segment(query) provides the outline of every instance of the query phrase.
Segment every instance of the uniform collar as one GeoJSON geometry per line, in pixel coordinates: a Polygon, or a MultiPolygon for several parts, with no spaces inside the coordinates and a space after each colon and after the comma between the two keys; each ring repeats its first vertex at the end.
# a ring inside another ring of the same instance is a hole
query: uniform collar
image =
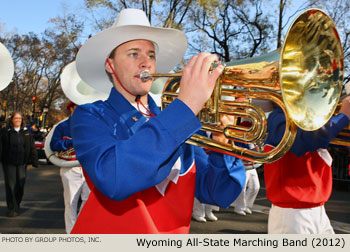
{"type": "MultiPolygon", "coordinates": [[[[133,132],[135,132],[139,126],[141,126],[145,121],[146,123],[146,118],[130,104],[130,102],[114,88],[112,88],[109,96],[106,102],[110,105],[115,112],[119,114],[119,116],[123,119],[133,132]]],[[[160,110],[150,95],[148,95],[148,101],[149,109],[156,117],[160,112],[160,110]]]]}

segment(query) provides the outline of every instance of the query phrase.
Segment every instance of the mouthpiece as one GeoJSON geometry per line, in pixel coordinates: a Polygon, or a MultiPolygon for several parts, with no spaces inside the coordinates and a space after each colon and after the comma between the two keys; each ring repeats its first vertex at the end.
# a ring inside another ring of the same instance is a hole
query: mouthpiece
{"type": "Polygon", "coordinates": [[[144,70],[140,73],[140,77],[141,81],[146,82],[147,82],[147,81],[152,79],[152,76],[150,72],[148,71],[150,70],[144,70]]]}
{"type": "MultiPolygon", "coordinates": [[[[151,74],[149,70],[144,70],[140,72],[140,77],[141,81],[146,82],[154,78],[163,78],[165,77],[170,78],[181,77],[182,75],[182,73],[181,72],[175,73],[157,73],[151,74]]],[[[225,68],[226,64],[221,61],[218,61],[213,63],[210,69],[210,72],[214,70],[218,65],[223,65],[225,68]]]]}

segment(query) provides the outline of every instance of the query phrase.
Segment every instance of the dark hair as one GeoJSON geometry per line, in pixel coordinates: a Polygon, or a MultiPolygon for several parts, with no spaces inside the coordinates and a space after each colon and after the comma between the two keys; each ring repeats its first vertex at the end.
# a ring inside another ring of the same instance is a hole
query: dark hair
{"type": "MultiPolygon", "coordinates": [[[[108,57],[108,58],[113,59],[115,55],[115,52],[117,48],[116,46],[111,52],[108,57]]],[[[113,84],[114,84],[112,74],[110,73],[105,69],[105,71],[109,79],[112,83],[113,84]]]]}
{"type": "Polygon", "coordinates": [[[13,127],[14,127],[12,121],[15,116],[16,114],[17,116],[17,114],[21,116],[22,118],[21,126],[19,127],[23,128],[24,126],[23,114],[21,112],[17,111],[16,111],[14,112],[13,112],[9,118],[8,122],[8,126],[13,127]]]}

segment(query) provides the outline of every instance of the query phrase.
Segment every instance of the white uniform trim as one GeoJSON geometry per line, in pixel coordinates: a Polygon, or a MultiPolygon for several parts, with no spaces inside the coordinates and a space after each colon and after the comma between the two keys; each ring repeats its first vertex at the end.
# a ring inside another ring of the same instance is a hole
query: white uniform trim
{"type": "Polygon", "coordinates": [[[327,149],[318,149],[317,152],[320,157],[324,160],[327,165],[331,167],[332,166],[332,162],[333,160],[330,154],[327,149]]]}
{"type": "Polygon", "coordinates": [[[325,210],[324,206],[319,206],[319,207],[299,209],[287,208],[281,208],[272,204],[269,215],[268,224],[268,234],[334,234],[334,231],[331,225],[328,217],[325,210]]]}

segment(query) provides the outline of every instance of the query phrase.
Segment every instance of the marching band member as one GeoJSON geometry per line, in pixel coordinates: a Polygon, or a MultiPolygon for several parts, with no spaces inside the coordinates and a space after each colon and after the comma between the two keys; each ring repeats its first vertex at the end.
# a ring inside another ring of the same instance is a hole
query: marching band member
{"type": "MultiPolygon", "coordinates": [[[[334,116],[322,127],[318,130],[314,131],[304,131],[299,129],[295,140],[290,150],[280,159],[272,163],[264,165],[264,173],[267,199],[272,202],[272,206],[270,210],[268,222],[268,233],[315,234],[333,234],[334,232],[324,207],[325,202],[329,199],[332,191],[332,159],[326,148],[328,147],[330,140],[337,136],[340,131],[349,123],[350,113],[350,97],[346,97],[343,101],[338,115],[334,116]]],[[[270,132],[267,139],[265,149],[270,150],[273,146],[277,146],[283,136],[285,127],[285,117],[281,108],[276,107],[268,118],[268,132],[270,132]]]]}
{"type": "MultiPolygon", "coordinates": [[[[245,160],[243,162],[245,166],[246,170],[246,181],[243,189],[241,193],[235,201],[230,205],[234,207],[234,213],[245,216],[247,214],[252,214],[252,208],[255,200],[258,194],[260,187],[260,183],[258,175],[256,169],[262,165],[260,164],[245,160]]],[[[259,147],[253,144],[245,144],[237,142],[236,144],[239,146],[244,147],[251,149],[258,149],[259,147]]],[[[242,122],[241,121],[240,126],[247,127],[251,127],[252,125],[251,121],[241,118],[242,122]]],[[[265,104],[260,104],[260,107],[262,107],[266,113],[267,109],[265,104]]],[[[255,100],[254,103],[258,103],[255,100]]],[[[262,101],[259,102],[262,103],[262,101]]]]}
{"type": "Polygon", "coordinates": [[[213,205],[202,203],[196,198],[194,198],[193,210],[192,214],[192,218],[198,222],[206,222],[207,220],[212,221],[216,221],[219,219],[213,214],[213,210],[218,211],[219,211],[219,207],[213,205]]]}
{"type": "Polygon", "coordinates": [[[259,163],[258,165],[253,162],[242,162],[245,164],[246,170],[246,182],[244,187],[241,193],[237,199],[230,205],[234,207],[234,212],[240,215],[252,214],[252,208],[255,200],[258,194],[260,188],[260,184],[258,174],[256,170],[257,166],[261,166],[260,165],[259,163]]]}
{"type": "MultiPolygon", "coordinates": [[[[88,198],[90,191],[84,177],[81,166],[76,167],[60,167],[60,174],[63,186],[63,192],[65,208],[64,212],[65,226],[66,232],[68,235],[71,231],[77,218],[78,212],[78,207],[80,197],[81,199],[81,210],[88,198]]],[[[70,128],[71,121],[71,117],[77,105],[72,102],[68,102],[67,109],[70,113],[70,117],[63,121],[58,124],[55,128],[51,139],[50,146],[52,150],[57,152],[66,151],[73,147],[70,128]]]]}
{"type": "Polygon", "coordinates": [[[90,38],[79,51],[76,61],[79,75],[89,85],[104,92],[106,87],[111,91],[108,100],[78,106],[72,117],[71,126],[74,146],[77,157],[83,168],[91,190],[90,196],[81,212],[71,233],[189,233],[194,195],[202,202],[227,207],[241,192],[245,179],[245,169],[240,159],[219,153],[211,152],[209,156],[200,148],[184,143],[187,139],[202,127],[196,115],[212,93],[216,80],[224,69],[221,65],[210,72],[210,65],[219,58],[209,53],[203,53],[193,57],[185,67],[181,81],[179,97],[161,112],[148,94],[153,81],[141,82],[140,72],[146,69],[153,73],[157,70],[166,73],[181,61],[187,46],[186,36],[180,30],[152,27],[143,11],[135,9],[123,9],[113,26],[90,38]]]}

